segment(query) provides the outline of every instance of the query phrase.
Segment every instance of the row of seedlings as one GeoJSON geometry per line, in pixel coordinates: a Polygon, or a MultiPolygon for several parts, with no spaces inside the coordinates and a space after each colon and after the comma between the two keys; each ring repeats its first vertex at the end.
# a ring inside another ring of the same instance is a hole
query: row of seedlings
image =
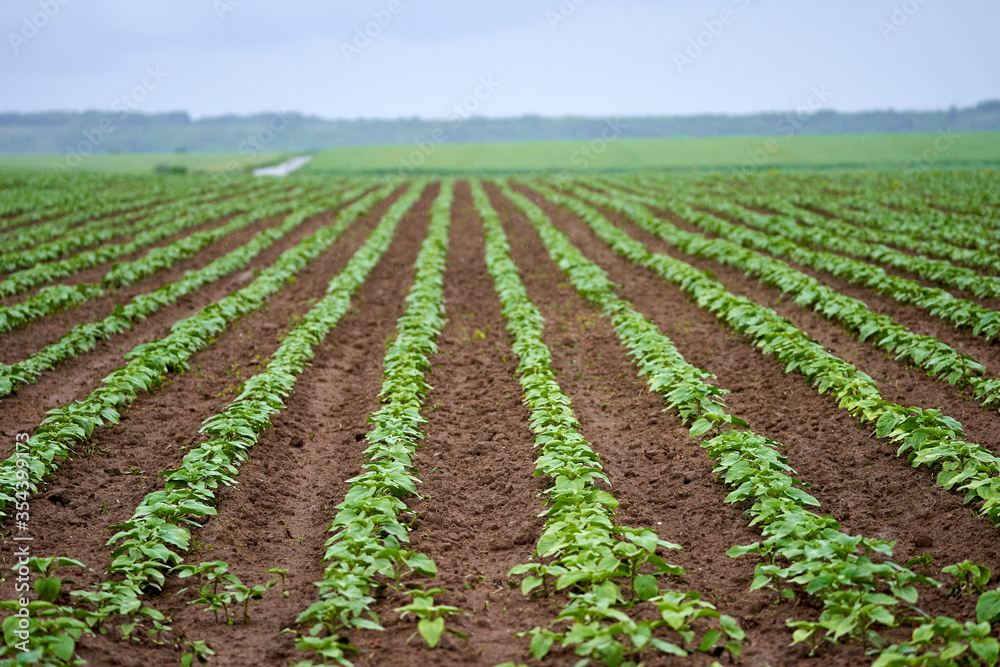
{"type": "Polygon", "coordinates": [[[920,622],[909,643],[891,646],[880,637],[876,627],[893,628],[905,622],[900,613],[915,608],[919,596],[915,584],[941,585],[891,561],[872,562],[872,554],[891,557],[892,542],[844,534],[834,517],[817,515],[809,509],[820,504],[802,488],[781,452],[783,445],[754,433],[746,422],[727,412],[723,398],[727,391],[707,382],[715,376],[688,363],[669,339],[618,295],[603,270],[586,258],[531,200],[503,185],[503,191],[534,226],[552,258],[581,295],[604,312],[650,389],[663,397],[668,410],[675,409],[694,437],[711,435],[700,444],[717,463],[715,471],[732,491],[725,501],[746,506],[752,525],[762,529],[764,540],[749,546],[736,546],[728,553],[735,558],[753,552],[761,557],[750,590],[794,585],[803,593],[822,602],[822,612],[816,621],[789,621],[794,641],[859,641],[879,654],[878,665],[893,665],[904,656],[919,656],[931,665],[936,658],[959,658],[995,665],[999,642],[989,636],[990,622],[962,624],[947,616],[920,622]]]}
{"type": "MultiPolygon", "coordinates": [[[[217,192],[204,193],[194,192],[165,202],[150,201],[151,206],[145,206],[138,202],[131,203],[127,212],[107,217],[101,216],[98,211],[84,211],[85,216],[99,216],[79,226],[73,226],[72,216],[41,225],[34,225],[0,240],[0,244],[6,251],[0,255],[0,265],[13,268],[25,268],[42,261],[47,261],[68,253],[103,243],[124,235],[133,235],[172,220],[190,207],[206,203],[217,197],[217,192]],[[17,253],[28,248],[29,252],[17,253]]],[[[231,194],[243,198],[273,189],[258,186],[231,194]]]]}
{"type": "Polygon", "coordinates": [[[105,290],[125,287],[190,258],[209,246],[225,239],[235,232],[281,213],[294,210],[298,205],[309,204],[326,194],[315,193],[296,202],[288,201],[274,201],[256,206],[253,211],[236,217],[221,226],[192,234],[150,251],[142,257],[130,262],[116,264],[96,283],[83,283],[76,285],[56,285],[45,287],[21,302],[0,307],[0,334],[25,325],[36,319],[79,306],[88,301],[104,296],[105,290]]]}
{"type": "MultiPolygon", "coordinates": [[[[104,245],[60,260],[33,264],[28,268],[12,273],[0,282],[0,299],[25,292],[33,288],[139,251],[162,240],[211,221],[251,211],[237,219],[246,220],[248,225],[254,219],[252,209],[262,206],[270,206],[285,199],[287,206],[292,206],[293,199],[300,191],[287,192],[274,190],[252,200],[232,199],[187,210],[147,231],[137,234],[126,242],[104,245]]],[[[241,227],[231,227],[228,232],[235,231],[241,227]]]]}
{"type": "Polygon", "coordinates": [[[543,318],[524,288],[501,223],[480,183],[472,182],[472,195],[485,229],[486,259],[518,361],[519,381],[531,413],[530,425],[538,451],[535,474],[549,476],[553,485],[546,490],[546,523],[535,549],[539,561],[514,567],[509,575],[524,575],[521,588],[525,596],[540,588],[547,593],[566,590],[567,598],[554,623],[569,624],[563,632],[537,627],[530,631],[530,650],[537,660],[548,654],[554,644],[573,649],[576,654],[614,667],[626,660],[638,662],[644,651],[651,648],[675,656],[686,656],[691,649],[712,653],[719,643],[735,658],[740,654],[744,632],[731,617],[723,616],[696,592],[661,588],[660,576],[683,577],[685,570],[664,560],[656,551],[681,547],[660,539],[650,528],[630,528],[616,524],[614,514],[618,501],[598,484],[609,484],[598,457],[579,431],[580,426],[570,406],[570,400],[557,383],[551,364],[551,353],[543,339],[543,318]],[[660,618],[642,619],[628,613],[645,601],[657,609],[660,618]],[[692,623],[699,619],[717,619],[698,639],[692,623]]]}
{"type": "Polygon", "coordinates": [[[819,210],[837,216],[844,221],[863,227],[889,231],[900,231],[912,237],[928,241],[943,242],[952,247],[968,247],[989,253],[994,263],[1000,249],[1000,230],[991,229],[978,220],[962,220],[933,209],[923,208],[918,211],[900,211],[889,209],[876,202],[853,199],[845,201],[829,196],[808,196],[782,195],[778,202],[779,212],[793,211],[797,213],[805,211],[803,220],[807,221],[819,210]],[[795,207],[783,210],[786,206],[795,207]]]}
{"type": "MultiPolygon", "coordinates": [[[[994,298],[1000,295],[1000,277],[985,276],[972,269],[956,266],[949,262],[906,253],[882,244],[857,241],[843,231],[833,232],[816,226],[804,227],[789,216],[762,214],[717,197],[695,201],[696,205],[727,214],[751,227],[774,233],[794,241],[890,266],[947,286],[963,290],[981,298],[994,298]]],[[[761,205],[765,202],[754,202],[761,205]]]]}
{"type": "MultiPolygon", "coordinates": [[[[322,581],[316,583],[320,598],[298,616],[299,635],[295,643],[297,649],[311,651],[326,662],[350,665],[347,655],[356,652],[345,633],[353,629],[382,630],[377,614],[371,609],[377,590],[387,582],[399,588],[404,578],[412,574],[424,577],[436,577],[436,564],[426,555],[409,548],[409,525],[400,515],[408,511],[403,497],[418,494],[412,460],[423,434],[420,425],[428,421],[419,414],[430,388],[425,375],[430,366],[429,357],[437,350],[436,341],[445,322],[443,291],[454,184],[446,179],[432,206],[428,232],[416,260],[414,281],[406,298],[406,310],[397,323],[396,336],[384,356],[382,389],[379,396],[382,406],[368,417],[373,427],[365,436],[367,447],[361,475],[350,479],[347,494],[331,524],[323,561],[326,565],[322,581]]],[[[445,616],[461,610],[434,602],[434,597],[443,591],[407,581],[414,602],[399,609],[403,613],[413,612],[419,616],[418,630],[431,648],[435,647],[445,629],[445,616]]]]}
{"type": "Polygon", "coordinates": [[[150,316],[165,307],[211,283],[246,267],[254,258],[298,227],[309,218],[361,195],[367,188],[364,186],[333,195],[314,204],[306,204],[288,215],[279,225],[262,230],[250,241],[199,269],[186,272],[182,278],[149,292],[137,295],[131,301],[100,321],[79,324],[57,341],[21,361],[8,365],[0,364],[0,397],[6,396],[21,386],[35,382],[42,373],[93,348],[98,341],[108,339],[129,329],[137,322],[150,316]]]}
{"type": "MultiPolygon", "coordinates": [[[[17,184],[5,183],[1,191],[4,196],[0,203],[0,215],[5,216],[0,223],[0,231],[18,227],[44,226],[50,223],[58,224],[64,220],[74,224],[106,215],[140,209],[192,194],[210,192],[214,187],[202,179],[157,179],[142,175],[81,173],[66,174],[50,179],[36,173],[17,179],[17,184]]],[[[236,186],[241,189],[253,181],[247,179],[236,186]]]]}
{"type": "MultiPolygon", "coordinates": [[[[280,412],[316,347],[349,309],[351,300],[391,242],[400,221],[419,198],[424,186],[417,184],[392,205],[367,240],[329,284],[326,295],[288,332],[263,371],[247,380],[240,395],[221,412],[207,419],[200,430],[209,438],[184,456],[180,468],[165,472],[165,489],[149,493],[136,509],[130,521],[112,528],[118,531],[107,543],[114,546],[108,574],[121,576],[94,585],[91,589],[71,592],[79,600],[74,607],[47,606],[43,611],[47,624],[34,633],[31,641],[46,647],[49,631],[68,619],[86,622],[86,633],[107,632],[106,621],[115,616],[124,617],[119,629],[123,638],[133,637],[138,623],[151,622],[150,635],[162,636],[169,629],[162,614],[142,602],[141,596],[159,594],[169,573],[198,577],[200,597],[193,601],[217,612],[220,608],[230,620],[230,607],[242,604],[244,621],[248,616],[248,604],[278,582],[247,586],[219,560],[196,565],[184,563],[183,554],[189,549],[192,527],[201,527],[199,521],[215,513],[218,489],[235,485],[240,467],[275,413],[280,412]]],[[[342,219],[338,225],[342,233],[352,221],[342,219]]]]}
{"type": "Polygon", "coordinates": [[[746,247],[756,249],[833,275],[854,284],[871,289],[882,295],[904,304],[915,306],[959,328],[965,328],[989,341],[1000,337],[1000,312],[986,308],[966,299],[957,298],[943,289],[923,286],[918,282],[887,273],[880,267],[829,252],[813,250],[776,235],[762,232],[728,222],[716,216],[699,211],[672,198],[643,196],[617,189],[604,189],[619,199],[628,199],[667,211],[684,219],[703,231],[746,247]]]}
{"type": "Polygon", "coordinates": [[[935,337],[917,334],[884,315],[873,312],[861,301],[840,293],[785,263],[721,238],[709,238],[684,231],[668,221],[657,217],[647,208],[626,198],[618,198],[584,188],[568,186],[567,191],[580,198],[624,215],[641,228],[660,238],[686,254],[711,259],[721,264],[735,267],[767,286],[779,288],[783,293],[792,295],[796,304],[813,310],[842,326],[861,341],[870,340],[873,344],[922,369],[929,375],[963,388],[969,388],[984,406],[1000,406],[1000,379],[983,377],[985,366],[969,356],[961,354],[935,337]]]}
{"type": "Polygon", "coordinates": [[[283,253],[271,266],[265,269],[247,286],[203,308],[194,315],[174,323],[168,336],[135,347],[127,356],[128,362],[103,380],[103,384],[86,397],[61,408],[51,410],[24,446],[23,452],[16,453],[0,463],[0,512],[7,513],[11,504],[35,492],[44,479],[59,467],[60,461],[74,455],[75,449],[89,440],[95,428],[119,422],[120,413],[138,394],[159,384],[168,372],[188,369],[188,361],[192,355],[206,348],[237,318],[264,307],[270,297],[288,285],[301,270],[328,249],[352,223],[392,192],[394,186],[388,185],[363,197],[342,210],[333,224],[324,227],[283,253]]]}
{"type": "Polygon", "coordinates": [[[874,427],[876,436],[898,446],[897,453],[915,467],[926,466],[937,472],[936,483],[946,489],[964,492],[966,503],[978,502],[978,511],[995,525],[1000,524],[1000,457],[978,444],[966,442],[961,423],[937,410],[903,406],[885,399],[873,379],[819,345],[785,318],[747,298],[733,295],[714,277],[682,261],[649,251],[646,246],[613,225],[600,212],[577,199],[537,186],[544,196],[574,213],[618,254],[649,269],[691,296],[694,302],[749,339],[764,354],[773,354],[787,372],[798,371],[821,393],[829,392],[836,398],[840,407],[874,427]]]}
{"type": "MultiPolygon", "coordinates": [[[[85,188],[78,190],[68,184],[62,184],[59,192],[71,195],[76,194],[91,197],[91,201],[64,201],[61,207],[36,206],[30,211],[4,219],[0,225],[0,244],[9,249],[21,249],[50,239],[70,230],[74,233],[80,229],[98,227],[104,222],[114,220],[116,225],[130,216],[141,215],[143,211],[168,204],[179,197],[191,197],[197,195],[202,188],[191,188],[189,184],[174,183],[172,189],[165,189],[163,185],[152,180],[146,181],[143,191],[130,193],[131,198],[121,199],[120,192],[116,192],[111,199],[107,194],[94,193],[85,188]]],[[[19,198],[25,196],[22,188],[5,188],[4,193],[16,194],[19,198]]]]}
{"type": "MultiPolygon", "coordinates": [[[[846,236],[860,242],[890,245],[900,249],[944,259],[953,263],[962,264],[996,273],[1000,271],[1000,263],[995,250],[975,250],[959,247],[950,237],[950,229],[944,232],[946,239],[922,239],[893,225],[887,228],[881,228],[870,225],[852,224],[839,215],[832,219],[819,214],[803,206],[795,206],[780,196],[771,194],[766,197],[738,197],[737,201],[749,207],[764,206],[769,210],[781,215],[796,219],[808,228],[817,228],[830,233],[846,236]]],[[[921,223],[913,221],[914,228],[920,229],[921,223]]],[[[980,238],[989,232],[980,231],[980,238]]],[[[1000,246],[994,241],[996,248],[1000,246]]]]}

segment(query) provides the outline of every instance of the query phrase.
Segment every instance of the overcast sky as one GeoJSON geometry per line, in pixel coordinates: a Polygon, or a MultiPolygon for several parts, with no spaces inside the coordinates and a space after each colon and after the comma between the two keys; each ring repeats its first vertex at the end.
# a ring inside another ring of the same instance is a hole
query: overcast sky
{"type": "Polygon", "coordinates": [[[1000,0],[535,0],[376,0],[0,0],[4,44],[0,49],[0,111],[112,109],[117,101],[146,112],[184,110],[195,116],[291,110],[333,118],[421,116],[440,119],[457,103],[485,116],[544,115],[659,115],[786,110],[808,105],[847,111],[875,109],[938,109],[1000,98],[1000,0]]]}

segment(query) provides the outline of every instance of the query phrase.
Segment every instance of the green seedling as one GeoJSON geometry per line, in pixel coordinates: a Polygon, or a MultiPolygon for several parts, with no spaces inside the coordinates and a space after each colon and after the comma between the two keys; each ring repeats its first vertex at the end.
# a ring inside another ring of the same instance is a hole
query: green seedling
{"type": "Polygon", "coordinates": [[[969,595],[984,592],[991,578],[991,570],[984,566],[975,564],[968,560],[962,562],[942,568],[942,573],[952,575],[958,580],[950,589],[950,595],[957,597],[963,595],[969,595]]]}
{"type": "Polygon", "coordinates": [[[287,597],[289,594],[286,583],[286,576],[288,571],[287,569],[273,568],[267,571],[268,574],[278,574],[280,578],[281,583],[281,587],[283,596],[287,597]]]}
{"type": "Polygon", "coordinates": [[[223,610],[224,619],[227,624],[233,624],[236,620],[230,616],[231,607],[242,605],[242,619],[244,623],[250,621],[249,602],[262,600],[264,592],[278,584],[278,580],[270,580],[262,584],[250,587],[243,584],[238,577],[228,572],[228,564],[222,561],[211,561],[197,565],[183,564],[174,569],[179,578],[198,576],[199,596],[188,604],[204,604],[207,611],[212,611],[217,622],[219,622],[218,610],[223,610]]]}
{"type": "Polygon", "coordinates": [[[200,665],[206,665],[210,657],[216,654],[204,641],[195,641],[185,640],[184,645],[186,650],[182,653],[180,662],[182,667],[190,667],[195,664],[200,665]]]}
{"type": "Polygon", "coordinates": [[[34,589],[39,599],[47,602],[54,603],[58,597],[64,584],[75,583],[68,579],[61,579],[53,575],[54,570],[64,567],[79,567],[89,571],[89,568],[78,560],[62,557],[30,557],[23,563],[19,563],[12,567],[10,571],[15,572],[26,566],[33,573],[40,575],[34,579],[34,589]]]}
{"type": "Polygon", "coordinates": [[[415,599],[409,604],[395,609],[402,618],[411,613],[418,617],[418,630],[406,640],[407,643],[418,634],[425,640],[430,648],[435,648],[444,632],[448,632],[466,641],[466,635],[445,625],[445,617],[457,614],[468,614],[464,610],[451,606],[434,604],[434,597],[445,591],[437,588],[427,590],[413,590],[408,592],[415,599]]]}

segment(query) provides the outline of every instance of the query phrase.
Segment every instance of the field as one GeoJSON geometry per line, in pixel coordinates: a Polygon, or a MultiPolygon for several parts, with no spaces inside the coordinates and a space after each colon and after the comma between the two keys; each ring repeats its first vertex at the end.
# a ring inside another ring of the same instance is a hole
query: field
{"type": "Polygon", "coordinates": [[[454,174],[459,176],[470,173],[491,174],[560,171],[710,170],[750,172],[775,168],[842,169],[974,168],[1000,165],[1000,133],[990,132],[939,134],[893,134],[734,136],[696,138],[636,139],[617,138],[615,128],[609,126],[602,137],[591,141],[557,141],[470,143],[453,143],[430,136],[410,145],[346,147],[319,152],[306,168],[308,172],[347,175],[361,172],[454,174]]]}
{"type": "MultiPolygon", "coordinates": [[[[997,168],[1000,164],[1000,132],[973,132],[825,135],[728,136],[696,138],[635,139],[619,138],[614,127],[608,126],[603,136],[588,142],[571,140],[476,143],[452,142],[447,134],[429,135],[411,144],[344,147],[317,152],[304,172],[316,175],[339,176],[391,174],[426,175],[499,175],[515,173],[556,172],[715,171],[743,174],[775,168],[821,170],[891,169],[904,170],[997,168]]],[[[128,153],[87,155],[71,170],[137,174],[153,172],[157,167],[182,167],[191,172],[248,172],[256,167],[277,164],[293,153],[265,152],[250,154],[193,152],[189,153],[128,153]]],[[[66,155],[0,155],[0,173],[27,170],[52,170],[53,163],[66,164],[66,155]]]]}
{"type": "Polygon", "coordinates": [[[104,153],[81,156],[79,164],[67,162],[67,155],[28,155],[8,154],[0,156],[0,173],[30,170],[52,171],[54,163],[67,168],[62,171],[91,171],[118,174],[122,173],[131,174],[151,173],[157,168],[180,167],[193,172],[217,172],[232,171],[243,173],[259,166],[264,166],[281,162],[287,154],[276,152],[261,152],[252,154],[227,153],[104,153]]]}
{"type": "MultiPolygon", "coordinates": [[[[765,171],[744,175],[642,171],[497,178],[333,174],[341,163],[331,152],[288,178],[0,172],[0,432],[6,453],[1,465],[3,665],[348,665],[699,665],[996,665],[1000,648],[1000,548],[1000,179],[996,171],[765,171]]],[[[539,163],[567,158],[539,150],[539,163]]]]}

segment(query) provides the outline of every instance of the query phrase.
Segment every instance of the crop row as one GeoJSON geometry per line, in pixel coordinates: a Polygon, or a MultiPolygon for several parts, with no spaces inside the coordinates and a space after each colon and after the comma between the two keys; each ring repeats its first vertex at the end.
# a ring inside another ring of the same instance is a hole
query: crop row
{"type": "Polygon", "coordinates": [[[6,396],[21,386],[35,382],[41,374],[74,357],[93,348],[97,341],[107,339],[124,331],[163,308],[211,283],[246,267],[250,261],[314,215],[361,195],[368,188],[362,187],[333,195],[314,204],[298,207],[278,225],[260,231],[250,241],[199,269],[186,272],[182,278],[152,291],[135,296],[131,301],[100,321],[79,324],[57,341],[21,361],[8,365],[0,365],[0,397],[6,396]]]}
{"type": "Polygon", "coordinates": [[[663,397],[668,409],[676,409],[693,436],[713,435],[700,444],[717,463],[715,471],[733,491],[725,501],[747,505],[752,524],[762,528],[765,541],[729,550],[733,557],[755,552],[767,560],[757,565],[751,591],[783,582],[821,600],[824,609],[817,621],[790,621],[795,641],[806,641],[817,631],[835,643],[849,638],[884,650],[887,661],[911,650],[930,660],[943,655],[974,655],[994,664],[1000,644],[989,636],[989,622],[962,624],[948,617],[927,620],[914,629],[914,638],[928,636],[926,641],[888,647],[872,626],[897,627],[899,610],[916,604],[919,596],[914,584],[941,585],[891,561],[872,562],[872,553],[891,556],[891,542],[844,534],[833,517],[817,515],[808,509],[820,504],[805,491],[780,453],[782,445],[752,432],[748,424],[727,412],[722,398],[727,391],[707,382],[713,375],[688,363],[668,338],[616,294],[604,271],[587,259],[531,200],[505,187],[504,192],[535,227],[550,255],[581,295],[603,311],[610,319],[617,336],[652,389],[663,397]]]}
{"type": "MultiPolygon", "coordinates": [[[[765,206],[781,215],[799,221],[807,228],[816,228],[835,235],[844,236],[858,242],[890,245],[902,249],[947,260],[951,262],[1000,273],[1000,263],[994,250],[972,250],[955,245],[952,226],[946,233],[948,240],[918,238],[909,232],[900,230],[894,222],[888,229],[867,225],[850,224],[840,219],[830,219],[805,208],[797,207],[772,194],[765,197],[757,197],[744,200],[751,206],[765,206]]],[[[982,230],[977,234],[981,239],[986,232],[982,230]]],[[[913,222],[914,227],[920,229],[921,223],[913,222]]]]}
{"type": "Polygon", "coordinates": [[[576,199],[536,184],[536,188],[550,200],[565,207],[581,218],[595,233],[618,253],[635,263],[644,266],[690,295],[696,304],[751,340],[765,354],[773,354],[787,372],[798,371],[821,393],[830,392],[838,401],[839,406],[875,428],[877,436],[898,446],[898,455],[904,455],[912,466],[924,465],[938,472],[936,483],[945,488],[964,491],[966,502],[980,501],[979,512],[995,524],[1000,524],[1000,458],[980,445],[966,442],[959,422],[937,410],[903,406],[884,399],[873,379],[829,352],[771,309],[762,306],[747,298],[734,295],[708,273],[665,255],[652,253],[644,245],[613,225],[597,210],[576,199]]]}
{"type": "MultiPolygon", "coordinates": [[[[270,417],[284,408],[284,399],[292,393],[296,380],[313,354],[314,347],[321,342],[349,308],[352,297],[386,249],[401,218],[420,196],[420,185],[401,197],[387,212],[366,243],[352,257],[344,269],[331,280],[327,294],[286,335],[263,371],[247,380],[239,396],[225,410],[207,419],[200,430],[210,437],[184,456],[180,469],[165,472],[165,489],[147,494],[129,522],[111,528],[118,531],[107,543],[114,546],[109,574],[122,576],[95,584],[90,591],[73,591],[79,602],[76,609],[64,608],[57,611],[67,618],[86,618],[90,628],[99,628],[113,614],[127,617],[121,634],[127,637],[143,619],[140,612],[160,622],[163,615],[142,604],[141,594],[155,594],[162,589],[167,573],[175,572],[182,576],[209,574],[224,564],[216,562],[185,566],[182,554],[188,550],[191,527],[200,527],[198,520],[214,514],[218,488],[235,485],[240,465],[246,461],[261,432],[270,425],[270,417]]],[[[346,214],[331,227],[339,237],[357,217],[346,214]]],[[[36,633],[35,644],[42,647],[48,638],[45,633],[36,633]]],[[[246,588],[245,594],[263,593],[264,587],[246,588]]]]}
{"type": "MultiPolygon", "coordinates": [[[[995,208],[992,212],[981,202],[975,202],[967,196],[962,196],[962,184],[969,178],[967,173],[962,179],[948,178],[944,188],[932,193],[923,186],[920,194],[912,194],[869,188],[847,198],[842,202],[853,210],[858,209],[868,212],[889,212],[891,220],[898,218],[906,221],[912,217],[923,222],[936,229],[945,229],[955,224],[961,228],[978,225],[988,234],[996,234],[1000,229],[1000,222],[997,218],[995,208]]],[[[991,185],[974,193],[977,198],[987,195],[991,185]]],[[[825,201],[838,202],[822,193],[815,193],[825,201]]],[[[972,185],[972,189],[979,189],[977,185],[972,185]]],[[[970,190],[967,195],[973,194],[970,190]]]]}
{"type": "MultiPolygon", "coordinates": [[[[206,419],[201,430],[209,439],[185,454],[179,469],[165,472],[165,489],[149,493],[140,504],[129,522],[113,528],[119,531],[108,542],[115,545],[110,572],[123,575],[125,581],[145,590],[159,591],[164,582],[164,573],[182,562],[181,553],[187,550],[191,534],[186,526],[200,527],[198,519],[215,514],[216,495],[219,488],[235,485],[239,469],[274,415],[285,408],[284,400],[293,392],[297,379],[314,353],[315,348],[348,310],[353,296],[387,248],[401,219],[419,198],[422,187],[415,186],[392,205],[364,244],[350,259],[344,269],[331,279],[327,292],[285,336],[264,370],[245,381],[240,395],[221,412],[206,419]]],[[[339,219],[334,227],[341,234],[353,221],[352,215],[339,219]]]]}
{"type": "MultiPolygon", "coordinates": [[[[364,438],[368,444],[361,474],[348,480],[349,488],[328,530],[333,533],[325,542],[323,581],[317,582],[319,598],[296,618],[301,631],[295,647],[315,652],[319,657],[349,665],[346,655],[354,651],[343,632],[354,628],[382,630],[377,614],[371,608],[376,590],[382,582],[394,582],[397,587],[410,574],[426,577],[436,577],[437,567],[429,557],[408,547],[410,526],[399,516],[408,510],[402,498],[418,494],[412,461],[422,435],[420,424],[427,422],[419,413],[430,387],[425,376],[444,322],[443,285],[453,198],[453,183],[445,180],[432,206],[428,232],[416,259],[414,279],[406,298],[406,309],[397,322],[396,336],[384,355],[380,408],[368,416],[372,427],[364,438]]],[[[436,644],[444,630],[444,618],[422,617],[418,629],[431,646],[436,644]]],[[[433,608],[433,598],[439,591],[412,584],[411,593],[428,608],[433,608]]]]}
{"type": "Polygon", "coordinates": [[[538,660],[545,656],[555,642],[574,649],[577,655],[599,659],[607,665],[619,665],[623,659],[638,660],[642,652],[650,647],[671,655],[688,655],[687,645],[693,643],[697,650],[711,652],[721,638],[726,637],[725,648],[738,657],[744,633],[731,617],[723,616],[695,591],[661,590],[658,575],[684,576],[684,569],[666,562],[656,550],[680,548],[659,538],[650,528],[629,528],[615,524],[613,511],[619,501],[598,486],[598,482],[609,483],[597,455],[579,432],[580,426],[551,366],[551,353],[543,338],[543,317],[526,293],[502,226],[480,183],[472,182],[472,195],[485,229],[486,260],[518,361],[518,376],[530,414],[530,425],[538,452],[535,474],[548,476],[553,484],[546,490],[546,524],[536,546],[536,556],[544,561],[516,566],[510,575],[528,574],[521,583],[525,595],[541,587],[545,592],[567,590],[567,603],[562,605],[555,622],[569,624],[565,633],[537,627],[530,631],[532,652],[538,660]],[[635,620],[628,612],[644,601],[656,607],[661,617],[656,620],[635,620]],[[692,622],[700,618],[716,618],[721,629],[709,628],[696,643],[692,622]],[[668,629],[676,635],[674,642],[660,638],[668,629]]]}
{"type": "Polygon", "coordinates": [[[7,230],[13,227],[47,223],[38,221],[44,220],[53,222],[64,220],[74,223],[115,211],[140,207],[156,201],[168,201],[187,191],[205,191],[209,189],[197,181],[132,177],[119,178],[106,175],[79,173],[67,179],[35,174],[21,181],[19,185],[7,184],[0,190],[4,195],[0,200],[0,213],[8,214],[0,224],[0,230],[7,230]]]}
{"type": "Polygon", "coordinates": [[[838,216],[845,221],[857,225],[880,230],[902,232],[913,237],[930,241],[946,243],[950,246],[967,246],[989,253],[991,263],[996,261],[996,254],[1000,249],[1000,230],[991,228],[984,219],[967,219],[925,207],[918,211],[889,209],[874,202],[852,200],[842,201],[831,196],[811,195],[807,197],[782,196],[782,205],[788,203],[807,211],[822,210],[838,216]]]}
{"type": "MultiPolygon", "coordinates": [[[[911,255],[882,244],[857,241],[847,234],[848,230],[833,232],[820,227],[803,227],[787,216],[762,214],[724,202],[716,197],[698,201],[698,205],[732,214],[734,209],[739,209],[737,217],[750,226],[780,235],[794,241],[873,261],[912,273],[926,279],[966,291],[983,298],[1000,297],[1000,278],[982,275],[971,269],[956,266],[946,261],[911,255]]],[[[748,199],[756,206],[766,206],[766,201],[759,198],[748,199]]]]}
{"type": "MultiPolygon", "coordinates": [[[[887,273],[880,267],[829,252],[810,249],[780,236],[729,223],[717,216],[698,211],[672,198],[637,195],[615,189],[614,195],[657,207],[675,214],[706,232],[748,247],[763,251],[830,274],[875,291],[901,303],[917,306],[933,316],[949,322],[956,327],[964,327],[990,341],[1000,336],[1000,312],[988,309],[966,299],[957,298],[940,288],[922,286],[918,282],[887,273]]],[[[741,210],[716,203],[715,208],[728,214],[741,215],[741,210]]]]}
{"type": "MultiPolygon", "coordinates": [[[[4,272],[29,267],[41,261],[48,261],[70,252],[106,242],[123,235],[133,235],[179,216],[192,206],[203,204],[219,196],[214,191],[204,194],[195,192],[163,203],[157,196],[142,202],[131,202],[128,212],[102,217],[102,212],[90,209],[85,212],[93,220],[76,226],[75,216],[66,216],[47,223],[35,225],[11,233],[0,239],[0,244],[6,251],[0,255],[0,266],[4,272]]],[[[226,195],[242,198],[256,195],[260,191],[272,188],[253,187],[242,191],[231,192],[226,195]]]]}
{"type": "MultiPolygon", "coordinates": [[[[233,218],[223,225],[185,236],[162,247],[153,249],[143,256],[131,262],[115,264],[101,279],[99,283],[84,283],[72,286],[56,285],[45,287],[21,302],[0,307],[0,333],[4,333],[39,318],[75,307],[104,295],[106,288],[118,288],[130,285],[189,258],[205,248],[226,238],[235,232],[293,208],[298,204],[294,202],[281,200],[261,203],[252,207],[253,211],[233,218]]],[[[319,195],[315,194],[300,198],[301,203],[308,203],[319,195]]]]}
{"type": "MultiPolygon", "coordinates": [[[[177,197],[168,201],[163,200],[163,193],[147,193],[147,196],[129,200],[127,205],[120,201],[106,201],[101,204],[75,205],[63,215],[58,215],[44,221],[24,225],[0,234],[0,243],[5,251],[0,257],[6,264],[19,251],[67,234],[73,235],[110,226],[113,227],[139,215],[144,211],[170,205],[177,197]]],[[[187,199],[197,195],[191,192],[182,198],[187,199]]]]}
{"type": "Polygon", "coordinates": [[[206,347],[235,319],[263,307],[271,296],[285,286],[294,276],[335,242],[349,225],[390,193],[393,186],[386,186],[363,197],[341,211],[334,225],[324,227],[283,253],[274,264],[263,270],[249,285],[203,308],[197,313],[174,324],[168,336],[136,347],[128,354],[129,362],[105,378],[102,386],[83,399],[50,411],[25,446],[25,457],[12,456],[0,464],[0,510],[5,510],[14,499],[22,500],[59,466],[59,461],[73,455],[75,447],[88,441],[96,427],[118,423],[121,409],[140,393],[158,384],[167,372],[187,369],[190,356],[206,347]]]}
{"type": "MultiPolygon", "coordinates": [[[[779,288],[784,294],[791,294],[798,305],[812,309],[844,327],[861,341],[871,340],[873,344],[923,369],[927,374],[961,387],[970,387],[983,405],[1000,405],[1000,380],[983,378],[983,364],[968,356],[961,354],[935,337],[917,334],[884,315],[873,312],[861,301],[842,294],[780,261],[721,238],[709,239],[703,236],[683,231],[668,221],[657,217],[647,208],[624,197],[602,195],[586,188],[576,187],[570,190],[576,196],[625,215],[635,224],[689,255],[710,258],[721,264],[735,267],[767,286],[779,288]]],[[[721,220],[719,226],[733,226],[721,220]]]]}
{"type": "MultiPolygon", "coordinates": [[[[301,193],[276,191],[259,200],[249,201],[234,199],[200,207],[134,236],[127,242],[105,245],[56,261],[41,263],[9,275],[0,284],[0,298],[19,294],[32,288],[138,251],[161,240],[210,221],[242,212],[257,206],[267,206],[283,200],[289,201],[288,206],[292,205],[288,198],[301,193]]],[[[255,214],[252,210],[240,219],[252,219],[255,214]]],[[[209,233],[215,230],[204,230],[209,233]]]]}

